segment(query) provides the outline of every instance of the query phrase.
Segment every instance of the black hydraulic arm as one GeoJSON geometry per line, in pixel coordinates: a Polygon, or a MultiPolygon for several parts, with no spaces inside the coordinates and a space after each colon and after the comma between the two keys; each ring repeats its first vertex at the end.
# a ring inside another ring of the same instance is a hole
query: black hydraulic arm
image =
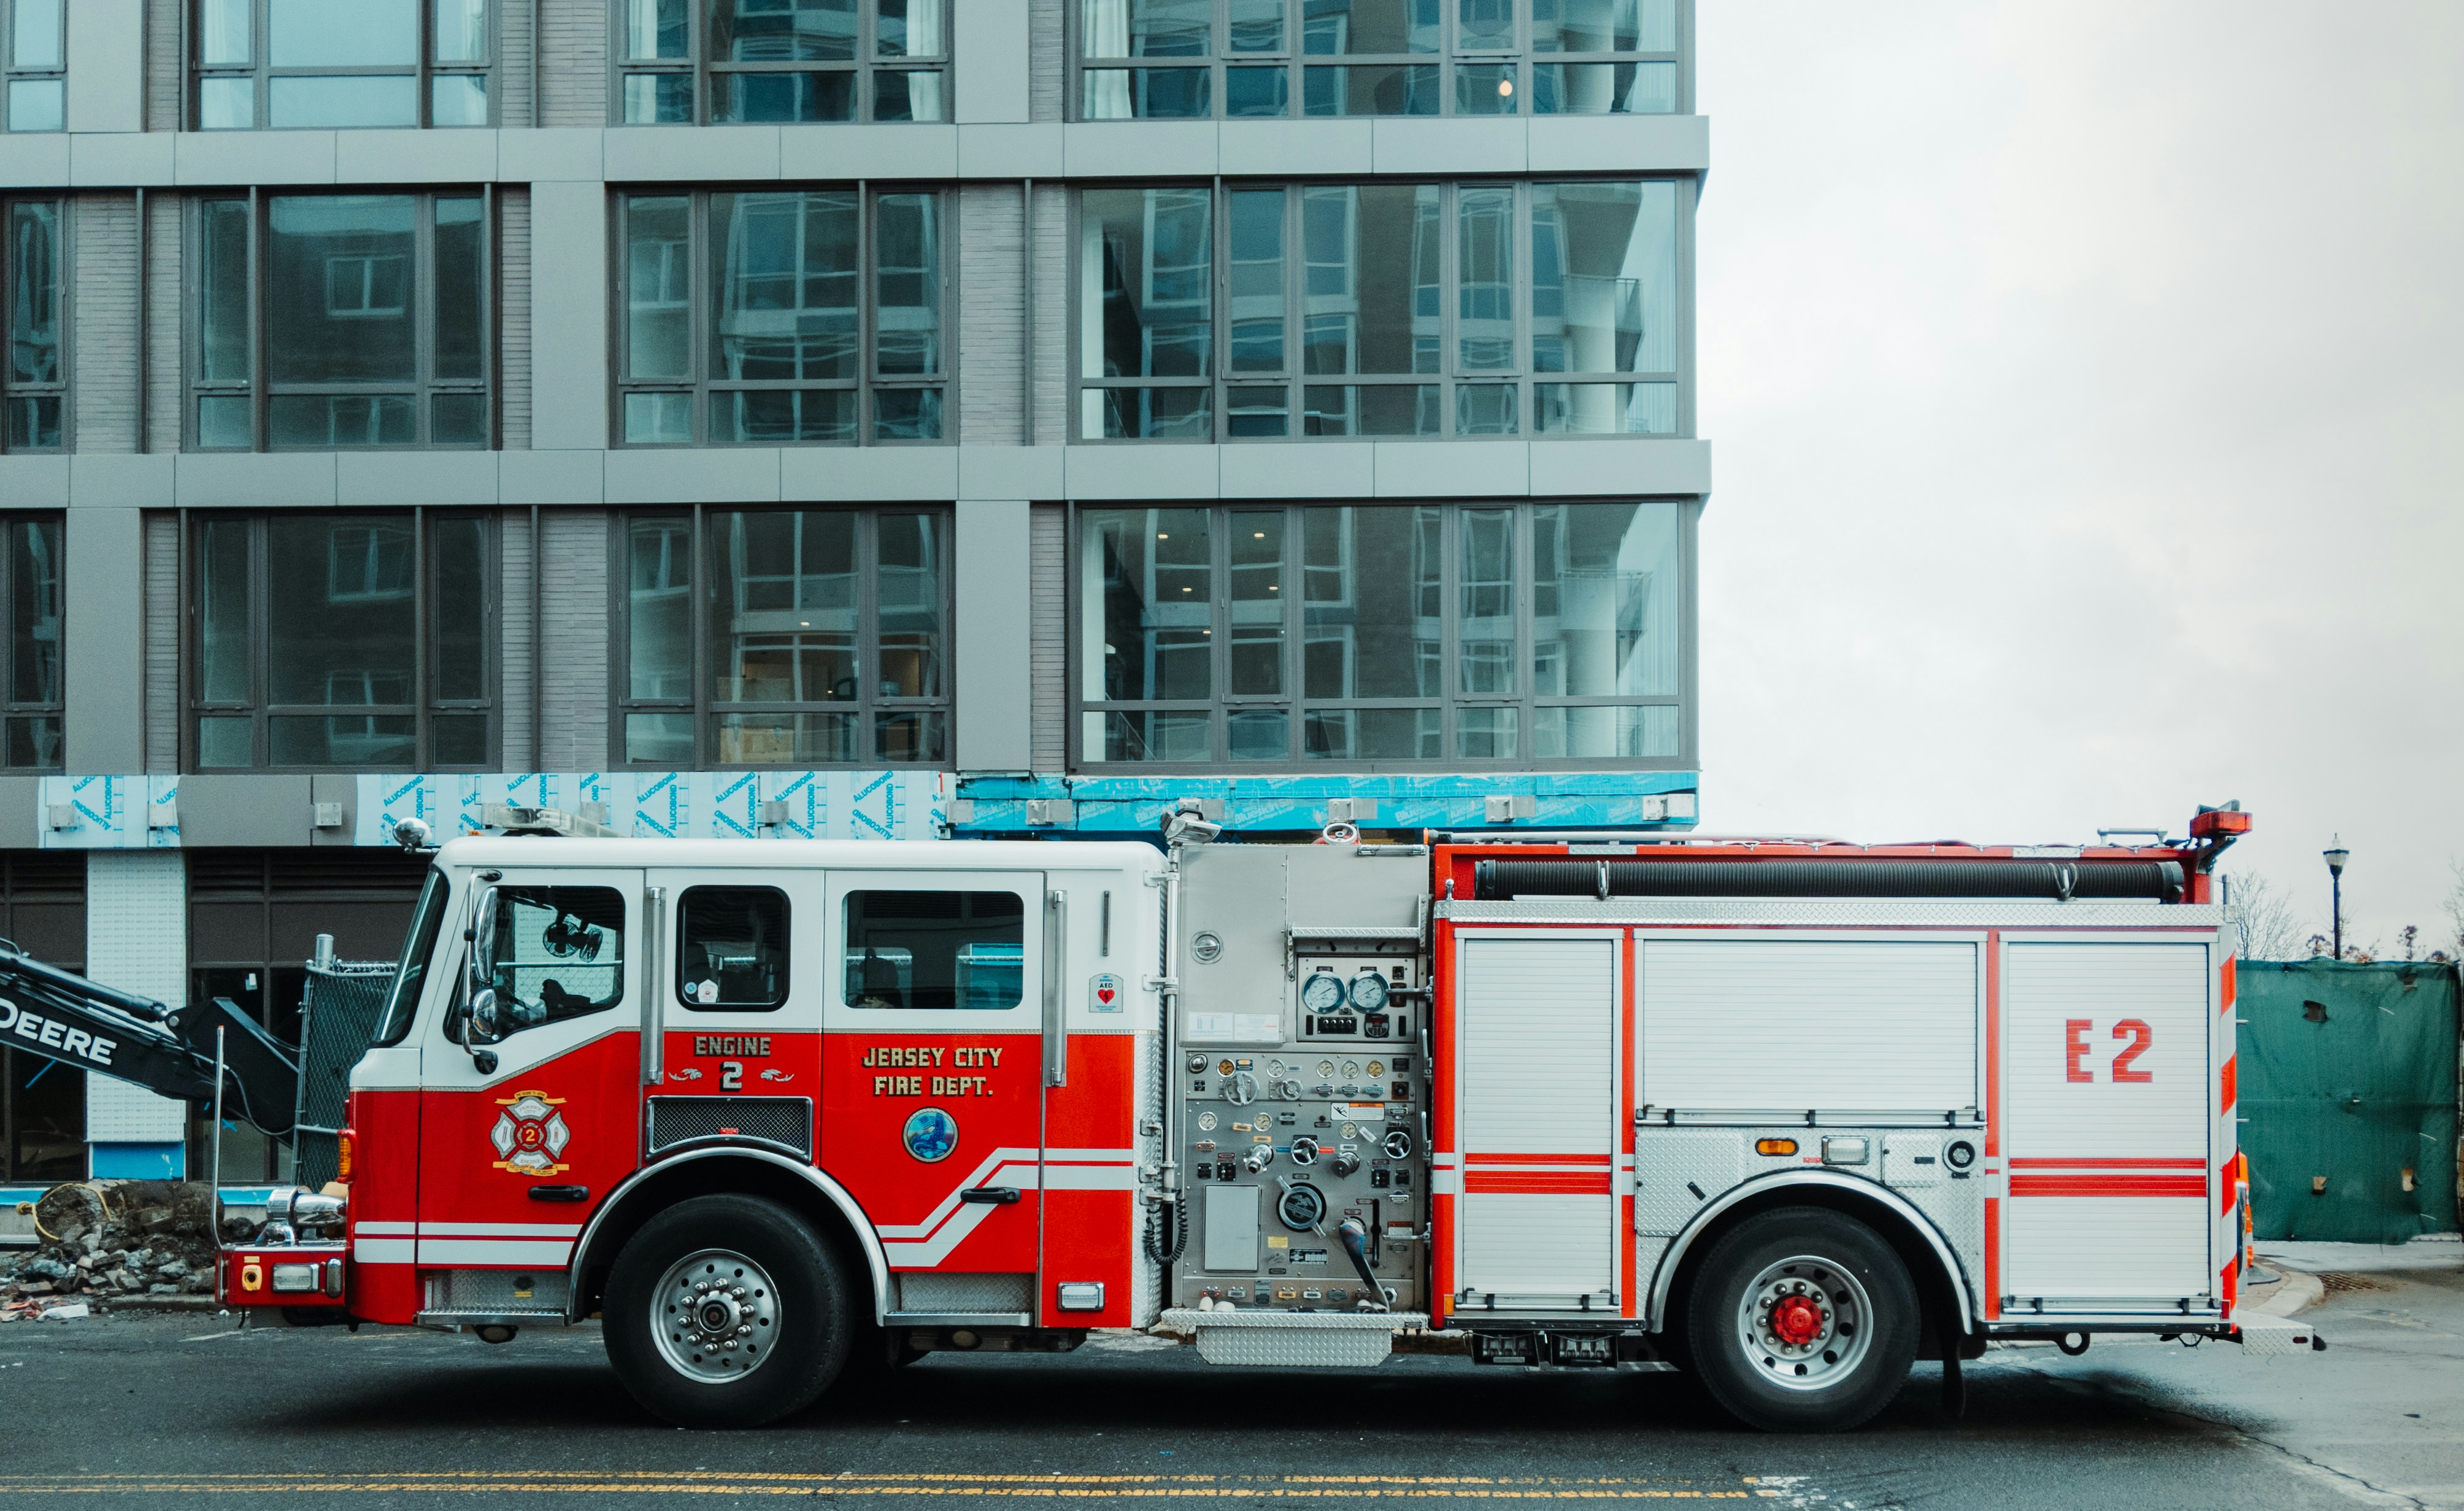
{"type": "Polygon", "coordinates": [[[167,1097],[204,1104],[214,1097],[215,1030],[223,1029],[225,1105],[269,1135],[289,1133],[295,1118],[297,1078],[296,1052],[268,1033],[226,998],[176,1011],[147,999],[120,991],[35,960],[6,941],[0,941],[0,1045],[123,1080],[167,1097]]]}

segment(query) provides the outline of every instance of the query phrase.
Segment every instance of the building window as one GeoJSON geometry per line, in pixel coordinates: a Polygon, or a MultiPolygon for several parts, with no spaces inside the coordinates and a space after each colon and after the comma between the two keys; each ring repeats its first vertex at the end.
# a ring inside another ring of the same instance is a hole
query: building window
{"type": "Polygon", "coordinates": [[[193,728],[188,769],[494,769],[495,545],[487,517],[476,514],[415,511],[396,514],[200,515],[192,530],[187,567],[194,630],[187,684],[193,728]]]}
{"type": "Polygon", "coordinates": [[[193,125],[199,129],[488,126],[493,123],[494,7],[486,0],[193,0],[193,125]]]}
{"type": "Polygon", "coordinates": [[[1076,594],[1077,769],[1153,764],[1247,767],[1683,767],[1695,748],[1686,709],[1692,656],[1690,505],[1674,501],[1355,506],[1306,505],[1089,508],[1079,511],[1076,594]]]}
{"type": "Polygon", "coordinates": [[[623,621],[616,758],[630,765],[679,770],[718,767],[939,766],[950,746],[948,515],[941,511],[891,509],[713,510],[627,517],[621,525],[617,611],[623,621]]]}
{"type": "Polygon", "coordinates": [[[1076,298],[1081,440],[1493,436],[1523,433],[1683,435],[1691,420],[1681,402],[1687,350],[1685,276],[1693,189],[1689,180],[1646,179],[1523,184],[1333,184],[1085,189],[1079,194],[1076,298]]]}
{"type": "MultiPolygon", "coordinates": [[[[0,1179],[30,1184],[82,1180],[87,1174],[85,1073],[73,1065],[32,1051],[0,1049],[0,1179]]],[[[0,856],[0,930],[25,952],[45,964],[81,974],[86,952],[85,857],[81,853],[20,851],[0,856]]]]}
{"type": "Polygon", "coordinates": [[[0,619],[9,629],[8,657],[0,672],[0,767],[14,770],[56,771],[62,768],[62,522],[60,516],[0,515],[0,619]]]}
{"type": "MultiPolygon", "coordinates": [[[[298,1044],[309,974],[306,965],[318,934],[333,935],[337,956],[345,962],[398,960],[431,856],[375,847],[332,846],[264,850],[219,848],[187,850],[188,1002],[201,1004],[222,996],[285,1044],[298,1044]]],[[[227,1109],[220,1144],[222,1176],[240,1183],[295,1178],[293,1141],[266,1137],[233,1110],[227,1109]]],[[[188,1170],[211,1169],[211,1118],[192,1114],[188,1170]]]]}
{"type": "Polygon", "coordinates": [[[619,433],[632,445],[938,442],[944,438],[953,353],[944,297],[954,278],[942,193],[926,190],[869,191],[850,189],[626,196],[622,202],[619,433]]]}
{"type": "Polygon", "coordinates": [[[0,0],[0,92],[6,95],[0,105],[0,126],[11,132],[58,131],[64,128],[65,0],[0,0]]]}
{"type": "Polygon", "coordinates": [[[489,445],[493,432],[493,268],[490,197],[483,193],[259,196],[197,199],[190,225],[194,298],[190,338],[190,446],[195,449],[475,448],[489,445]]]}
{"type": "Polygon", "coordinates": [[[0,425],[0,450],[11,452],[60,450],[67,426],[68,373],[65,313],[64,202],[56,199],[0,200],[0,345],[5,345],[5,363],[0,363],[0,411],[5,411],[5,425],[0,425]]]}
{"type": "Polygon", "coordinates": [[[871,122],[941,122],[949,119],[950,35],[944,0],[615,0],[619,92],[615,119],[625,124],[871,122]]]}
{"type": "Polygon", "coordinates": [[[1080,120],[1474,115],[1666,114],[1687,110],[1683,9],[1677,0],[1076,0],[1076,112],[1080,120]]]}

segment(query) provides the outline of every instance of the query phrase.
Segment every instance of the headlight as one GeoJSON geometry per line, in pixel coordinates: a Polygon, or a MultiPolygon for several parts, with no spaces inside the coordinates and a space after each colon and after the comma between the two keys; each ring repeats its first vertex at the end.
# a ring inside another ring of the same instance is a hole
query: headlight
{"type": "Polygon", "coordinates": [[[277,1293],[314,1293],[319,1287],[318,1266],[312,1263],[275,1264],[272,1272],[272,1290],[277,1293]]]}

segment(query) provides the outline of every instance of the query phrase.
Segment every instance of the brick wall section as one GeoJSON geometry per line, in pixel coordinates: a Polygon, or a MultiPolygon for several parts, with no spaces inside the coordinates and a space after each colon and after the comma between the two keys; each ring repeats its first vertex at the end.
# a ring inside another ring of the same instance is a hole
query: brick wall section
{"type": "Polygon", "coordinates": [[[1036,405],[1033,440],[1039,445],[1058,445],[1070,438],[1067,360],[1067,267],[1066,190],[1058,186],[1038,185],[1035,194],[1034,219],[1035,332],[1032,391],[1036,405]]]}
{"type": "Polygon", "coordinates": [[[547,568],[541,589],[542,622],[541,664],[544,669],[542,770],[588,770],[603,769],[610,762],[611,682],[609,673],[610,641],[614,633],[607,573],[610,556],[608,514],[597,509],[561,509],[542,514],[542,544],[547,568]]]}
{"type": "Polygon", "coordinates": [[[607,70],[612,11],[607,0],[540,0],[541,125],[553,127],[601,127],[610,122],[607,70]]]}
{"type": "Polygon", "coordinates": [[[499,728],[502,735],[497,767],[511,772],[533,768],[533,669],[531,655],[533,557],[528,509],[508,509],[500,513],[500,576],[496,628],[499,649],[499,728]]]}
{"type": "Polygon", "coordinates": [[[529,450],[532,432],[531,220],[528,189],[507,189],[500,191],[496,201],[500,239],[500,309],[501,445],[508,450],[529,450]]]}
{"type": "Polygon", "coordinates": [[[183,85],[180,48],[183,0],[146,0],[145,127],[152,131],[173,131],[181,126],[183,85]]]}
{"type": "Polygon", "coordinates": [[[972,445],[1015,445],[1021,441],[1023,343],[1021,194],[1016,185],[975,185],[959,189],[960,260],[959,279],[960,411],[958,439],[972,445]]]}
{"type": "Polygon", "coordinates": [[[73,275],[71,370],[76,450],[125,454],[136,450],[137,293],[137,230],[133,193],[81,194],[72,200],[73,275]]]}
{"type": "Polygon", "coordinates": [[[495,80],[493,87],[496,95],[495,119],[500,127],[524,128],[533,124],[531,114],[532,8],[529,0],[498,0],[495,80]]]}
{"type": "Polygon", "coordinates": [[[146,514],[143,523],[143,732],[145,769],[149,772],[175,773],[180,767],[179,661],[181,643],[179,520],[174,513],[164,511],[146,514]]]}
{"type": "Polygon", "coordinates": [[[1039,503],[1031,506],[1029,550],[1030,596],[1031,766],[1038,773],[1058,774],[1066,768],[1067,702],[1066,557],[1067,510],[1061,503],[1039,503]]]}
{"type": "Polygon", "coordinates": [[[1066,119],[1067,61],[1067,30],[1064,0],[1026,0],[1030,8],[1029,109],[1032,122],[1057,122],[1066,119]]]}
{"type": "Polygon", "coordinates": [[[177,452],[182,440],[183,389],[182,201],[177,193],[149,194],[147,206],[148,269],[144,341],[147,380],[145,433],[140,450],[154,452],[177,452]]]}

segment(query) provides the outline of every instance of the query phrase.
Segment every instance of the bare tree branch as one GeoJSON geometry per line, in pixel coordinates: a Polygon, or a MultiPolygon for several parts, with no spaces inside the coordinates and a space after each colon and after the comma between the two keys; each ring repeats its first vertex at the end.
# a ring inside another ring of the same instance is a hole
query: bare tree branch
{"type": "MultiPolygon", "coordinates": [[[[2309,930],[2286,897],[2266,878],[2253,874],[2239,874],[2230,878],[2228,920],[2228,933],[2234,943],[2236,957],[2248,961],[2287,961],[2321,951],[2304,949],[2303,941],[2309,930]]],[[[2464,899],[2464,875],[2459,875],[2459,899],[2464,899]]]]}

